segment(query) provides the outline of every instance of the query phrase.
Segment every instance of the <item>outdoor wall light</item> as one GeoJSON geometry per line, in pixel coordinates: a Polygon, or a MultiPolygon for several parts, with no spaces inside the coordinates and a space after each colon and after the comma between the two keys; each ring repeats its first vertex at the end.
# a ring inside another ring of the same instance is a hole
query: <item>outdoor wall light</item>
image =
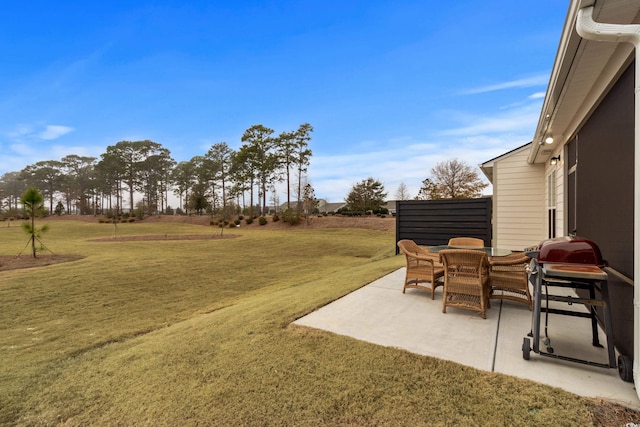
{"type": "Polygon", "coordinates": [[[560,162],[560,155],[559,155],[555,157],[551,157],[550,162],[551,165],[556,165],[559,160],[560,162]]]}
{"type": "Polygon", "coordinates": [[[554,140],[552,136],[549,136],[545,139],[545,143],[548,144],[552,144],[554,140]]]}

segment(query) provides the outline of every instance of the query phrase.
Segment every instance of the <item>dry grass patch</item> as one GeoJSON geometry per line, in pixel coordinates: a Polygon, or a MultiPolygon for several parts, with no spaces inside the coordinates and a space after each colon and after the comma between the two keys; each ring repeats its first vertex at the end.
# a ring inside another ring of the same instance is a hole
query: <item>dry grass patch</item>
{"type": "Polygon", "coordinates": [[[136,338],[108,345],[62,361],[56,373],[45,377],[39,389],[31,393],[26,403],[33,410],[23,413],[22,423],[35,424],[53,421],[55,416],[69,425],[97,424],[102,425],[285,425],[297,426],[342,425],[368,426],[373,425],[588,425],[589,413],[576,395],[527,381],[485,372],[437,359],[379,346],[324,332],[286,325],[309,309],[310,303],[323,304],[328,293],[333,299],[351,285],[347,283],[359,277],[370,280],[383,273],[395,260],[389,259],[332,274],[294,286],[255,295],[218,311],[193,318],[136,338]]]}

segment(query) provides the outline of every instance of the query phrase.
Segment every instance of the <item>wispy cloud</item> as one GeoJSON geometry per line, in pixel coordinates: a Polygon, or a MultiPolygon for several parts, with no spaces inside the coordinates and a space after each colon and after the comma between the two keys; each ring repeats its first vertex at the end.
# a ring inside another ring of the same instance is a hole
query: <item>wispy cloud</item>
{"type": "MultiPolygon", "coordinates": [[[[504,110],[500,114],[476,115],[451,112],[450,114],[456,118],[460,125],[453,128],[440,131],[438,134],[442,136],[466,136],[489,135],[501,134],[517,132],[518,133],[525,133],[533,132],[539,116],[540,106],[540,101],[525,104],[518,108],[504,110]]],[[[527,137],[532,138],[532,134],[527,137]]]]}
{"type": "Polygon", "coordinates": [[[548,73],[541,73],[533,76],[485,86],[464,90],[460,93],[464,95],[478,94],[516,88],[522,88],[540,86],[546,86],[548,83],[549,77],[548,73]]]}
{"type": "Polygon", "coordinates": [[[33,133],[34,131],[32,126],[22,124],[18,124],[12,131],[7,132],[6,136],[10,139],[15,140],[21,139],[33,133]]]}
{"type": "Polygon", "coordinates": [[[2,154],[3,163],[0,171],[0,175],[8,171],[15,171],[23,169],[27,165],[46,160],[59,160],[68,155],[74,154],[75,155],[100,158],[100,154],[104,152],[105,147],[90,145],[84,145],[70,146],[58,144],[50,144],[44,147],[40,145],[29,142],[22,142],[4,145],[0,144],[0,151],[2,154]]]}
{"type": "Polygon", "coordinates": [[[38,134],[38,137],[45,140],[53,140],[58,138],[73,131],[75,129],[69,126],[53,125],[47,125],[43,131],[38,134]]]}
{"type": "Polygon", "coordinates": [[[474,168],[481,163],[518,146],[521,142],[515,141],[509,137],[471,137],[467,135],[445,139],[439,138],[439,142],[411,140],[405,138],[406,146],[400,149],[396,147],[358,154],[314,156],[309,169],[309,176],[317,197],[327,199],[332,202],[343,201],[353,185],[369,177],[379,180],[384,186],[389,198],[393,199],[400,183],[404,183],[412,198],[416,196],[423,180],[431,175],[431,170],[437,163],[456,158],[464,161],[474,168]]]}
{"type": "Polygon", "coordinates": [[[393,198],[400,183],[404,183],[412,197],[416,196],[423,180],[431,175],[431,170],[437,163],[457,158],[475,168],[480,164],[530,141],[537,123],[541,99],[529,97],[527,102],[520,103],[514,108],[503,109],[496,113],[476,114],[465,111],[447,111],[442,113],[455,122],[450,128],[437,131],[418,140],[414,137],[400,136],[384,141],[365,141],[370,149],[357,153],[326,155],[314,155],[309,171],[310,181],[314,188],[317,197],[325,198],[334,202],[344,200],[353,185],[370,176],[381,181],[385,187],[389,198],[393,198]]]}
{"type": "Polygon", "coordinates": [[[48,141],[57,139],[64,135],[72,132],[76,129],[72,127],[60,125],[27,124],[19,124],[12,130],[6,133],[6,136],[10,139],[16,142],[23,142],[27,140],[32,141],[43,140],[48,141]]]}

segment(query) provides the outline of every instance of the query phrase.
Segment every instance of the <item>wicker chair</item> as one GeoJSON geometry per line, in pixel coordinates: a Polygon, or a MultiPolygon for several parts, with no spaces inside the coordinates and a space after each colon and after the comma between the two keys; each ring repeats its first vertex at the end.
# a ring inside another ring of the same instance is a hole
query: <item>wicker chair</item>
{"type": "Polygon", "coordinates": [[[484,247],[484,241],[481,239],[469,237],[457,237],[455,238],[451,238],[448,243],[448,246],[469,247],[484,247]]]}
{"type": "Polygon", "coordinates": [[[484,251],[474,250],[455,249],[439,251],[444,268],[443,313],[446,313],[446,307],[455,307],[479,311],[484,319],[486,319],[486,309],[490,307],[489,296],[489,269],[488,256],[484,251]]]}
{"type": "Polygon", "coordinates": [[[399,248],[404,254],[406,258],[406,275],[403,290],[403,294],[407,288],[413,288],[423,290],[430,292],[433,300],[436,287],[443,285],[442,278],[444,273],[442,267],[439,263],[437,255],[430,253],[419,246],[412,240],[400,240],[397,244],[399,248]]]}
{"type": "Polygon", "coordinates": [[[528,279],[526,268],[530,261],[530,258],[520,252],[506,257],[495,257],[490,259],[490,269],[489,273],[490,289],[490,298],[495,299],[505,299],[524,303],[528,305],[530,310],[532,310],[532,300],[529,288],[528,279]]]}

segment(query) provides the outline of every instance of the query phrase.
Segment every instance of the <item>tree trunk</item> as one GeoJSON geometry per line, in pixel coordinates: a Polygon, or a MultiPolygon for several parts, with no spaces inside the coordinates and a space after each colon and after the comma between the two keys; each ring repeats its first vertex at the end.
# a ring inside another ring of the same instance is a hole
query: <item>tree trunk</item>
{"type": "MultiPolygon", "coordinates": [[[[36,239],[35,232],[35,215],[32,211],[31,218],[31,231],[32,235],[31,236],[32,250],[32,254],[33,258],[37,258],[36,254],[35,237],[36,239]]],[[[33,210],[33,205],[32,208],[33,210]]]]}
{"type": "Polygon", "coordinates": [[[288,163],[287,166],[286,170],[287,178],[287,209],[289,209],[291,208],[290,203],[290,170],[288,163]]]}
{"type": "Polygon", "coordinates": [[[250,214],[252,218],[253,216],[254,201],[253,194],[253,190],[254,180],[252,177],[250,180],[250,214]]]}

